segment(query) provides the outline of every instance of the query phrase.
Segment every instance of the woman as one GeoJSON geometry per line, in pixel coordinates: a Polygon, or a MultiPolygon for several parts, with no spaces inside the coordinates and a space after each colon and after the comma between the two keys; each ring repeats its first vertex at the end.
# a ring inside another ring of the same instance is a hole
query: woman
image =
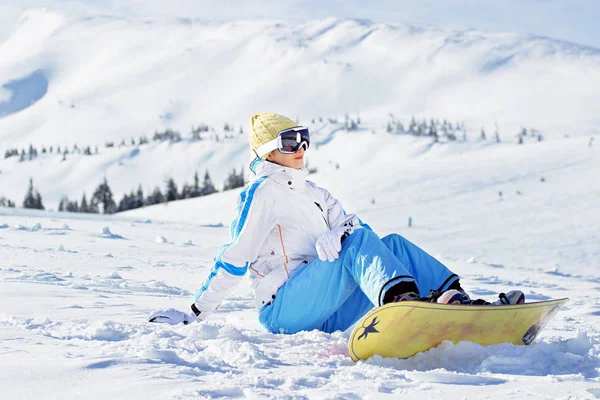
{"type": "MultiPolygon", "coordinates": [[[[397,234],[380,238],[354,214],[346,214],[340,203],[326,190],[307,180],[307,171],[304,167],[304,156],[310,145],[310,132],[284,116],[272,113],[260,113],[251,118],[250,144],[257,157],[250,168],[257,175],[242,191],[236,217],[230,226],[231,242],[223,247],[215,258],[215,265],[201,289],[197,292],[191,313],[187,314],[173,309],[150,313],[149,322],[184,323],[204,320],[219,307],[222,301],[246,273],[250,273],[261,324],[269,331],[275,333],[291,333],[316,329],[327,332],[347,329],[374,307],[391,302],[415,300],[454,304],[490,304],[482,300],[472,301],[460,286],[459,277],[424,251],[397,234]]],[[[501,294],[496,304],[516,304],[525,301],[521,291],[511,291],[507,295],[501,294]]]]}

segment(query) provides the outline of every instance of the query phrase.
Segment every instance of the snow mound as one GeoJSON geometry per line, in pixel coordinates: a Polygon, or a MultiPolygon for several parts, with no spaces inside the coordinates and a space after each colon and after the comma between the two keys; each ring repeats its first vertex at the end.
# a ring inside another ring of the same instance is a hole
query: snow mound
{"type": "Polygon", "coordinates": [[[115,234],[113,234],[108,226],[104,226],[106,227],[103,227],[101,232],[99,236],[100,238],[115,239],[123,239],[123,237],[119,235],[115,234]]]}

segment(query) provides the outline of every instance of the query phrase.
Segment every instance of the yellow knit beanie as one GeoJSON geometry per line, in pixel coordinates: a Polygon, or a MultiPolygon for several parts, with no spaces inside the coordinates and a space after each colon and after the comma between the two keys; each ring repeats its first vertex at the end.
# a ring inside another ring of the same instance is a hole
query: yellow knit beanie
{"type": "MultiPolygon", "coordinates": [[[[254,150],[266,143],[276,138],[279,133],[284,130],[296,127],[297,125],[294,121],[284,116],[274,113],[266,112],[253,115],[250,120],[250,128],[249,141],[252,148],[254,150]]],[[[263,158],[267,158],[266,154],[263,158]]]]}

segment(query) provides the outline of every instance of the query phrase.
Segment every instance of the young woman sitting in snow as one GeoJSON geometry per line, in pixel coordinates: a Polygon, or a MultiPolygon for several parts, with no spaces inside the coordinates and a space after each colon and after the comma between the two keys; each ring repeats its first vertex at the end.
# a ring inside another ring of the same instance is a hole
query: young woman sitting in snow
{"type": "MultiPolygon", "coordinates": [[[[222,301],[246,273],[250,273],[261,324],[269,331],[275,333],[291,333],[316,329],[327,332],[347,329],[374,307],[393,302],[413,300],[453,304],[490,304],[482,300],[472,301],[459,284],[459,277],[437,260],[396,233],[380,238],[355,215],[345,213],[340,203],[326,190],[307,180],[307,171],[304,167],[304,155],[310,145],[309,131],[283,116],[272,113],[260,113],[251,118],[250,144],[257,157],[250,167],[256,175],[241,194],[236,217],[230,226],[231,242],[223,247],[215,258],[215,265],[201,289],[197,292],[191,314],[172,309],[152,312],[148,317],[149,322],[184,323],[204,320],[219,307],[222,301]]],[[[493,304],[515,304],[525,302],[522,291],[511,291],[493,304]]]]}

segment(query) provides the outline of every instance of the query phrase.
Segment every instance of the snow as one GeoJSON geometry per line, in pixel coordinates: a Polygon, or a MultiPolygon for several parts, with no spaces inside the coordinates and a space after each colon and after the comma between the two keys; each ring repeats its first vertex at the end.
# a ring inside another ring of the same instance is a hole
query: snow
{"type": "Polygon", "coordinates": [[[289,0],[274,2],[266,0],[225,0],[217,2],[190,0],[181,0],[166,2],[159,0],[147,0],[143,2],[132,2],[128,0],[96,1],[22,0],[18,2],[5,2],[0,4],[0,23],[0,41],[13,30],[14,22],[23,10],[36,7],[44,7],[73,15],[115,15],[170,18],[189,23],[199,20],[221,21],[226,20],[247,20],[262,19],[300,21],[334,16],[347,19],[370,20],[381,22],[409,22],[414,24],[453,28],[466,28],[493,31],[506,31],[547,36],[584,44],[600,47],[600,32],[594,18],[600,11],[597,0],[555,0],[551,1],[527,0],[488,0],[484,2],[468,0],[434,0],[403,2],[392,0],[379,0],[375,3],[366,5],[360,0],[345,0],[342,7],[338,0],[304,0],[300,2],[289,0]]]}
{"type": "Polygon", "coordinates": [[[188,133],[191,126],[204,122],[219,129],[225,122],[246,127],[249,116],[258,110],[269,110],[276,98],[279,111],[305,121],[318,116],[337,116],[358,111],[367,120],[385,123],[389,112],[409,120],[411,116],[463,119],[475,132],[485,125],[490,131],[496,122],[504,132],[517,132],[521,127],[535,124],[537,129],[558,134],[597,134],[600,74],[600,50],[552,39],[507,33],[450,30],[329,18],[296,24],[283,21],[257,21],[213,22],[101,15],[75,18],[47,10],[31,10],[24,14],[11,36],[0,44],[0,86],[11,93],[11,100],[2,100],[0,135],[5,146],[74,144],[84,139],[91,145],[136,137],[169,127],[188,133]],[[21,110],[24,99],[30,100],[27,108],[21,110]]]}
{"type": "Polygon", "coordinates": [[[465,122],[471,141],[485,128],[490,138],[497,128],[503,141],[514,143],[521,127],[537,129],[547,138],[600,135],[600,50],[552,39],[507,33],[451,30],[330,18],[301,23],[262,21],[215,22],[112,16],[73,17],[48,10],[30,10],[22,15],[12,35],[0,44],[0,154],[10,149],[54,148],[54,154],[39,154],[37,160],[20,162],[18,156],[0,160],[0,195],[20,203],[31,177],[46,202],[46,208],[56,209],[63,194],[79,201],[85,191],[88,199],[105,176],[118,198],[141,185],[146,194],[172,176],[179,186],[208,170],[219,188],[232,168],[247,167],[250,157],[245,139],[250,115],[268,109],[288,115],[323,133],[322,145],[339,125],[328,123],[328,118],[360,117],[366,126],[380,132],[392,114],[407,127],[411,117],[465,122]],[[184,138],[180,143],[156,142],[134,148],[129,142],[168,128],[179,130],[184,138]],[[190,127],[205,123],[216,130],[202,135],[205,140],[190,141],[190,127]],[[92,148],[92,157],[72,153],[73,146],[92,148]],[[224,122],[234,126],[233,138],[225,139],[224,122]],[[58,146],[71,152],[64,161],[56,152],[58,146]],[[106,142],[115,142],[115,149],[104,148],[106,142]]]}
{"type": "Polygon", "coordinates": [[[596,398],[600,390],[600,272],[598,268],[600,212],[595,201],[600,197],[600,186],[590,171],[600,170],[598,150],[579,138],[562,138],[526,144],[440,143],[431,147],[427,139],[366,132],[338,133],[312,155],[321,170],[310,178],[330,189],[343,203],[382,235],[396,231],[424,248],[460,274],[464,287],[476,296],[492,299],[498,292],[520,287],[530,301],[567,297],[571,299],[543,331],[537,343],[528,347],[503,344],[485,347],[469,343],[446,343],[406,360],[375,358],[354,364],[346,351],[350,331],[330,334],[315,331],[283,336],[265,333],[258,323],[249,286],[243,282],[207,322],[185,326],[152,325],[144,322],[145,314],[160,307],[186,309],[212,266],[212,258],[228,237],[228,223],[233,214],[237,191],[139,209],[113,216],[92,215],[0,208],[0,319],[3,357],[2,392],[12,398],[54,395],[61,398],[100,397],[155,398],[211,397],[380,398],[427,394],[434,398],[454,395],[457,388],[464,397],[596,398]],[[339,156],[340,170],[315,157],[339,156]],[[345,154],[335,154],[338,139],[348,142],[345,154]],[[408,215],[413,217],[413,228],[406,227],[408,215]],[[368,153],[380,144],[377,154],[368,153]]]}
{"type": "MultiPolygon", "coordinates": [[[[0,394],[1,398],[128,399],[236,398],[392,398],[422,396],[430,398],[600,398],[600,180],[600,145],[589,143],[589,134],[598,134],[598,55],[587,48],[509,34],[461,33],[329,19],[293,26],[259,22],[219,23],[186,23],[104,17],[72,19],[51,12],[33,11],[25,15],[13,35],[0,45],[0,76],[8,82],[26,78],[36,71],[48,71],[48,93],[29,107],[0,119],[1,145],[91,145],[101,137],[99,155],[40,155],[36,160],[19,162],[17,156],[0,161],[0,194],[20,203],[31,176],[48,209],[55,209],[62,194],[76,200],[91,193],[105,176],[118,199],[141,184],[146,194],[169,176],[191,184],[194,172],[209,170],[217,187],[231,169],[248,166],[249,156],[245,134],[217,142],[206,140],[103,149],[103,140],[120,140],[159,129],[162,114],[174,124],[198,123],[197,110],[220,126],[228,118],[245,118],[274,102],[309,124],[313,137],[306,159],[318,171],[309,178],[327,188],[381,236],[395,231],[425,249],[460,275],[464,287],[474,296],[492,299],[500,292],[519,287],[530,302],[565,297],[571,298],[531,346],[446,343],[406,360],[374,358],[354,364],[347,353],[349,331],[330,334],[315,331],[275,336],[260,328],[248,282],[242,283],[207,322],[176,326],[145,323],[145,315],[157,308],[187,309],[213,265],[213,257],[227,240],[239,190],[149,207],[111,216],[0,207],[0,394]],[[466,141],[432,143],[429,138],[385,133],[388,111],[439,118],[485,120],[489,138],[496,119],[543,128],[545,141],[529,138],[520,146],[510,129],[501,130],[501,142],[479,140],[477,121],[466,141]],[[342,115],[353,110],[348,99],[363,98],[360,131],[346,132],[339,123],[308,123],[312,117],[342,115]],[[391,77],[403,75],[396,86],[421,95],[406,99],[390,86],[391,77]],[[185,66],[169,64],[170,59],[190,53],[185,66]],[[486,99],[470,97],[483,87],[494,91],[486,99]],[[380,77],[363,83],[369,71],[379,71],[380,77]],[[260,90],[274,76],[283,83],[260,90]],[[328,60],[315,66],[308,62],[295,64],[302,60],[328,60]],[[504,60],[506,46],[517,59],[504,60]],[[334,83],[339,90],[323,88],[322,82],[334,83]],[[289,85],[305,89],[290,96],[289,85]],[[264,64],[250,62],[264,52],[264,64]],[[268,73],[255,75],[276,59],[268,73]],[[243,85],[247,76],[255,76],[251,85],[243,85]],[[451,52],[438,49],[444,41],[451,52]],[[306,80],[320,75],[319,83],[306,80]]],[[[0,89],[0,106],[12,100],[0,89]]]]}

